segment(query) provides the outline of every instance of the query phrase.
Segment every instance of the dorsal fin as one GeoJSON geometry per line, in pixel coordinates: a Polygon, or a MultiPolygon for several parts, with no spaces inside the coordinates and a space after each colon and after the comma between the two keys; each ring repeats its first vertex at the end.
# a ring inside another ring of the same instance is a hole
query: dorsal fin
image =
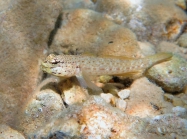
{"type": "Polygon", "coordinates": [[[119,59],[124,60],[135,60],[135,58],[133,58],[125,56],[120,56],[106,55],[98,55],[98,57],[107,58],[119,59]]]}

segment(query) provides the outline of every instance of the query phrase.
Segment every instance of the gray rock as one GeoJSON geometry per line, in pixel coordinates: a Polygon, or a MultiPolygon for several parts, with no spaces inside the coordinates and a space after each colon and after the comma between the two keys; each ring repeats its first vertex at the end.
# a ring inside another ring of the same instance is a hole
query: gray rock
{"type": "Polygon", "coordinates": [[[40,76],[39,60],[45,57],[45,55],[47,48],[47,44],[50,32],[52,31],[57,18],[59,14],[62,9],[61,0],[46,1],[44,0],[39,1],[17,0],[2,0],[0,3],[0,62],[0,85],[0,99],[1,97],[0,106],[0,119],[7,123],[11,123],[16,124],[15,121],[17,122],[20,116],[19,114],[22,110],[22,106],[25,106],[34,89],[35,89],[39,80],[40,76]]]}
{"type": "Polygon", "coordinates": [[[172,110],[173,113],[178,116],[183,118],[187,118],[187,109],[183,108],[184,107],[176,106],[178,107],[173,107],[172,110]]]}
{"type": "Polygon", "coordinates": [[[4,124],[0,124],[0,139],[25,139],[25,138],[22,134],[15,130],[4,124]]]}
{"type": "Polygon", "coordinates": [[[31,99],[25,107],[24,109],[24,113],[22,116],[22,118],[19,127],[23,131],[25,135],[30,136],[43,126],[44,126],[52,120],[56,118],[63,110],[65,108],[63,104],[61,96],[52,90],[48,89],[46,89],[36,93],[36,95],[32,98],[31,99]]]}
{"type": "Polygon", "coordinates": [[[177,44],[182,47],[187,48],[187,33],[185,33],[181,35],[177,41],[177,44]]]}
{"type": "Polygon", "coordinates": [[[158,64],[150,68],[146,74],[147,77],[155,82],[162,87],[165,91],[170,92],[178,92],[182,91],[182,89],[186,86],[187,82],[187,61],[182,57],[177,55],[173,55],[172,59],[169,61],[158,64]]]}
{"type": "Polygon", "coordinates": [[[137,36],[138,40],[143,41],[148,41],[154,43],[152,44],[156,44],[160,41],[163,40],[167,41],[168,40],[174,40],[180,35],[183,30],[185,26],[187,17],[184,11],[180,8],[176,6],[174,1],[162,0],[156,0],[152,1],[148,0],[134,1],[125,0],[121,1],[101,0],[97,0],[96,5],[96,9],[97,11],[105,13],[107,17],[115,21],[116,23],[124,25],[125,27],[129,27],[137,36]]]}

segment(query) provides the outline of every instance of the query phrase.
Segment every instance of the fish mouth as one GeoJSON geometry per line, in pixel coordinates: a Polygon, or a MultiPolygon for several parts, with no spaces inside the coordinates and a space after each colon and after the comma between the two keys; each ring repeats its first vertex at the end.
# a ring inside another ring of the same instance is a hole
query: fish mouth
{"type": "Polygon", "coordinates": [[[51,69],[51,64],[44,62],[42,62],[40,67],[43,71],[47,73],[51,73],[52,72],[51,69]]]}

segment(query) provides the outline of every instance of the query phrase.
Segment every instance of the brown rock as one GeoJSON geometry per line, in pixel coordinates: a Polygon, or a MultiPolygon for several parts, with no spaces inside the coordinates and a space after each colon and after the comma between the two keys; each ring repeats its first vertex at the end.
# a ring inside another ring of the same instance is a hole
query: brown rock
{"type": "Polygon", "coordinates": [[[63,12],[62,19],[62,24],[55,37],[53,43],[51,47],[51,52],[63,53],[79,53],[88,52],[94,54],[115,55],[120,56],[124,55],[130,57],[138,57],[140,54],[138,45],[135,34],[131,31],[128,29],[114,23],[106,18],[101,14],[97,12],[91,10],[85,9],[77,9],[75,10],[68,10],[63,12]]]}
{"type": "Polygon", "coordinates": [[[151,116],[155,116],[163,112],[168,112],[172,106],[171,104],[164,101],[163,97],[163,93],[164,93],[162,89],[149,81],[148,79],[144,77],[145,78],[141,78],[134,81],[130,88],[130,96],[129,100],[126,100],[128,105],[126,111],[127,114],[135,116],[144,117],[151,116]]]}
{"type": "Polygon", "coordinates": [[[0,139],[25,139],[23,135],[17,131],[13,129],[6,125],[2,124],[0,124],[0,139]]]}
{"type": "MultiPolygon", "coordinates": [[[[61,7],[58,0],[47,1],[43,0],[40,1],[36,0],[27,1],[29,0],[21,0],[12,3],[0,15],[0,61],[1,59],[0,66],[0,99],[1,97],[0,106],[1,106],[0,113],[0,119],[5,122],[11,122],[15,126],[15,122],[19,112],[22,106],[24,106],[28,99],[32,93],[38,82],[39,68],[39,60],[44,57],[44,53],[47,48],[48,37],[54,26],[55,21],[59,14],[61,7]]],[[[4,1],[0,1],[3,3],[4,1]]]]}
{"type": "Polygon", "coordinates": [[[186,14],[182,9],[175,5],[175,2],[170,0],[160,0],[152,1],[148,0],[134,1],[125,0],[121,1],[109,0],[99,0],[96,4],[96,11],[98,11],[106,14],[106,18],[107,17],[112,20],[119,24],[123,24],[126,27],[128,27],[136,33],[138,40],[143,41],[148,41],[153,43],[156,44],[161,40],[174,40],[180,35],[183,30],[186,23],[187,18],[186,14]]]}

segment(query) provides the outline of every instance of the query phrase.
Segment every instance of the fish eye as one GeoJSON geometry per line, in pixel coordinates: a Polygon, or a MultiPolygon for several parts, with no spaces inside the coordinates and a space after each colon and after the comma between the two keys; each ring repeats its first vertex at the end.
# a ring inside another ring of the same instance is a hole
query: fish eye
{"type": "Polygon", "coordinates": [[[54,64],[58,64],[60,62],[58,61],[53,61],[50,63],[54,64]]]}

